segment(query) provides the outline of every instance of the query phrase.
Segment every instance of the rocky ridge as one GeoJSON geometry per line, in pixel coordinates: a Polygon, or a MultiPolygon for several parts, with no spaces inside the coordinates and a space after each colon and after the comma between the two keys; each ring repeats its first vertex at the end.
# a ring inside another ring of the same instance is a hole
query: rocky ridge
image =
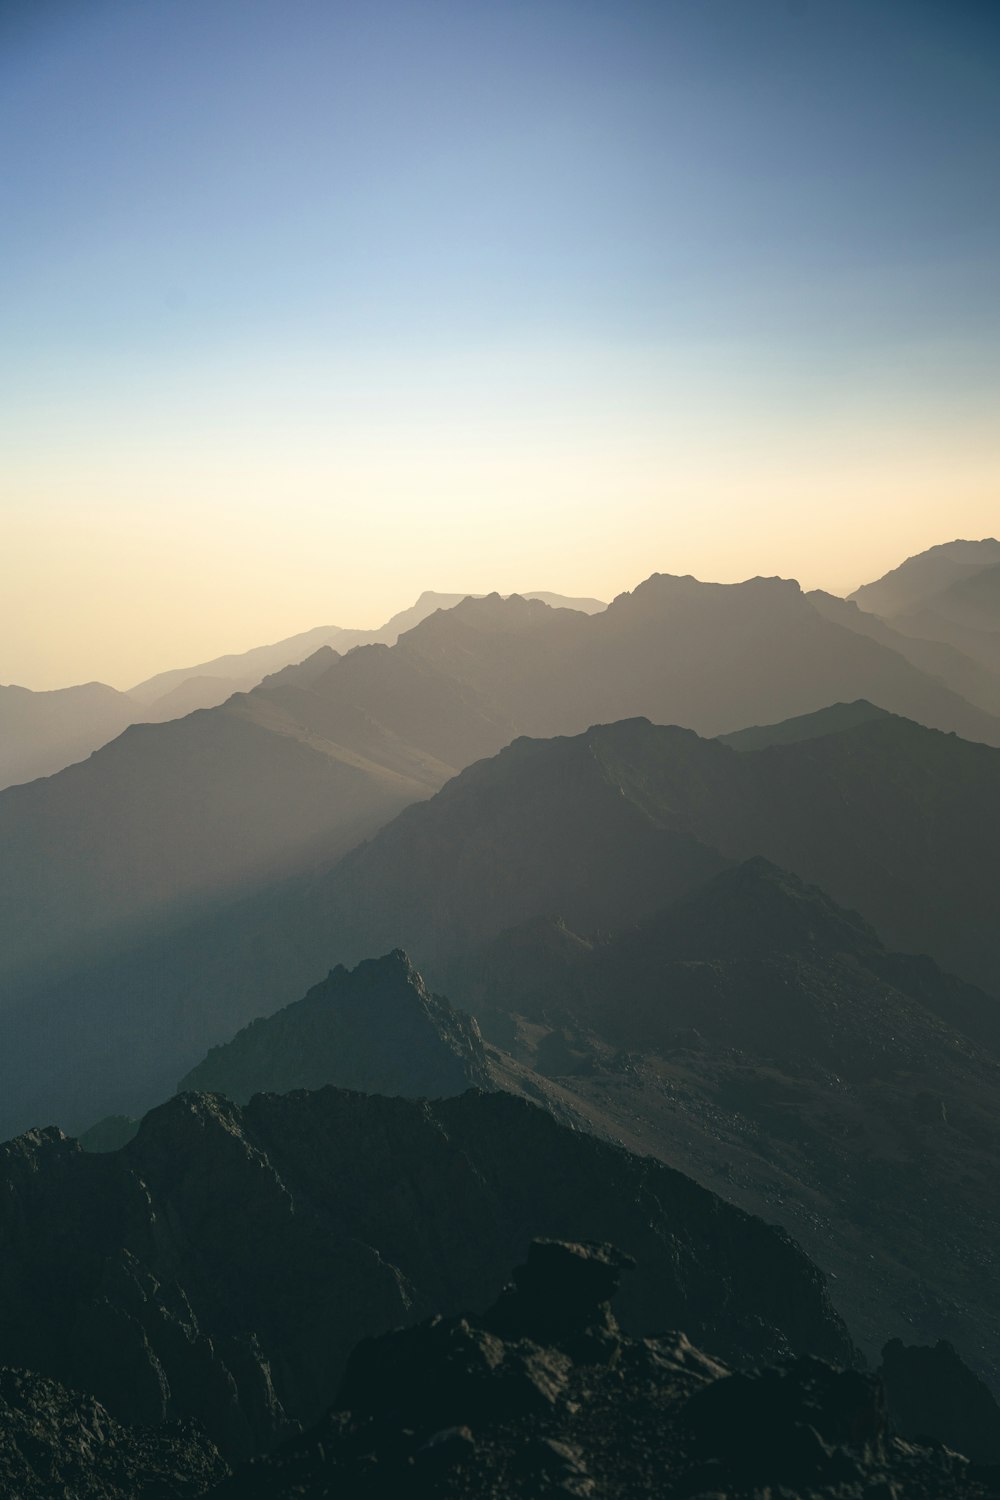
{"type": "Polygon", "coordinates": [[[237,1472],[214,1492],[222,1500],[292,1500],[293,1496],[333,1497],[436,1496],[487,1500],[572,1495],[598,1500],[634,1500],[647,1495],[669,1500],[760,1500],[774,1496],[818,1500],[980,1500],[1000,1494],[1000,1468],[975,1465],[944,1447],[920,1447],[892,1435],[881,1390],[876,1378],[807,1357],[748,1373],[734,1373],[693,1346],[682,1332],[637,1340],[623,1335],[608,1304],[631,1261],[610,1246],[536,1241],[501,1298],[482,1314],[442,1318],[362,1342],[351,1357],[333,1410],[313,1429],[237,1472]]]}

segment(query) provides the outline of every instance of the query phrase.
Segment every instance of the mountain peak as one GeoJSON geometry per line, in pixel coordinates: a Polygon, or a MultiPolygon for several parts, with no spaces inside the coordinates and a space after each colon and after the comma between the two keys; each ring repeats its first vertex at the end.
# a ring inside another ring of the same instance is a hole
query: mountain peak
{"type": "Polygon", "coordinates": [[[445,998],[431,993],[404,950],[398,947],[379,957],[362,960],[353,971],[339,964],[302,999],[243,1028],[229,1043],[216,1047],[180,1082],[179,1089],[220,1093],[243,1103],[257,1092],[280,1092],[331,1085],[363,1092],[414,1097],[443,1097],[473,1087],[492,1088],[492,1080],[477,1022],[453,1008],[445,998]]]}
{"type": "Polygon", "coordinates": [[[645,925],[655,930],[658,944],[666,944],[677,959],[757,958],[780,952],[829,953],[882,951],[876,932],[856,913],[840,907],[820,889],[759,855],[712,876],[703,886],[645,925]]]}

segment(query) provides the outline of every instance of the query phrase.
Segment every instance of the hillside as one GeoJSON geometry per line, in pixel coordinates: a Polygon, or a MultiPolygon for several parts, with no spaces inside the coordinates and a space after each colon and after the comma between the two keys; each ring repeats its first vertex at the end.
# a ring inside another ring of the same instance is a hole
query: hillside
{"type": "Polygon", "coordinates": [[[129,698],[100,682],[38,693],[19,686],[0,686],[0,789],[51,775],[68,765],[82,760],[121,732],[143,714],[129,698]]]}
{"type": "Polygon", "coordinates": [[[256,1097],[243,1110],[215,1095],[182,1094],[146,1117],[135,1139],[117,1153],[90,1156],[56,1130],[35,1132],[0,1147],[0,1229],[8,1246],[1,1307],[7,1360],[95,1395],[116,1420],[154,1425],[176,1417],[194,1417],[230,1461],[271,1445],[296,1421],[316,1421],[332,1400],[357,1340],[427,1316],[483,1306],[535,1236],[603,1240],[611,1233],[640,1266],[617,1303],[623,1325],[638,1334],[678,1326],[729,1363],[807,1352],[850,1363],[855,1354],[815,1268],[788,1239],[665,1167],[556,1124],[547,1113],[506,1095],[473,1093],[430,1104],[326,1090],[256,1097]]]}

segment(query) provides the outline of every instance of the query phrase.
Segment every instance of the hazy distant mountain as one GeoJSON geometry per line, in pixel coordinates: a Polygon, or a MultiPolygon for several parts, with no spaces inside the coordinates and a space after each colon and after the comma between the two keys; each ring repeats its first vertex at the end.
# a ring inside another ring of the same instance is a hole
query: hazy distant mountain
{"type": "Polygon", "coordinates": [[[835,622],[873,639],[895,651],[928,676],[938,679],[954,692],[992,715],[1000,714],[1000,652],[994,651],[992,640],[980,641],[975,633],[948,626],[940,620],[932,621],[930,628],[938,638],[925,638],[919,633],[921,616],[896,616],[889,622],[862,609],[856,602],[815,591],[807,596],[818,612],[835,622]]]}
{"type": "Polygon", "coordinates": [[[911,557],[878,580],[856,589],[849,597],[866,611],[889,618],[898,614],[907,614],[923,607],[931,597],[986,568],[1000,563],[1000,541],[990,537],[978,541],[959,539],[935,546],[911,557]]]}
{"type": "Polygon", "coordinates": [[[49,782],[0,794],[0,835],[6,855],[0,878],[0,971],[30,980],[40,962],[47,972],[206,900],[223,898],[283,871],[327,860],[480,756],[492,754],[519,734],[578,733],[591,722],[639,714],[713,734],[860,697],[970,738],[1000,743],[1000,721],[976,708],[887,648],[821,617],[794,583],[761,579],[730,587],[656,575],[600,613],[583,613],[495,595],[434,612],[392,646],[369,645],[339,656],[328,647],[221,706],[168,724],[134,727],[86,763],[49,782]]]}
{"type": "Polygon", "coordinates": [[[0,686],[0,788],[51,775],[67,765],[84,759],[142,715],[130,698],[101,683],[95,682],[54,691],[35,692],[16,685],[0,686]]]}
{"type": "Polygon", "coordinates": [[[271,1016],[253,1021],[229,1042],[214,1048],[178,1085],[178,1091],[219,1092],[242,1104],[254,1094],[333,1085],[366,1093],[437,1098],[461,1093],[470,1087],[491,1088],[493,1083],[477,1025],[442,997],[431,994],[404,954],[398,950],[379,959],[366,960],[350,973],[340,966],[298,1001],[271,1016]]]}
{"type": "MultiPolygon", "coordinates": [[[[270,674],[301,661],[325,646],[342,655],[362,644],[394,644],[400,636],[439,609],[451,609],[469,595],[424,591],[413,606],[397,613],[382,626],[368,631],[331,626],[317,627],[278,642],[242,653],[226,655],[195,666],[162,672],[130,689],[129,696],[148,707],[145,717],[158,722],[180,716],[196,708],[216,706],[236,691],[249,691],[270,674]]],[[[540,600],[554,608],[569,608],[589,614],[606,609],[605,602],[587,598],[573,599],[547,592],[535,592],[521,596],[540,600]]]]}
{"type": "MultiPolygon", "coordinates": [[[[928,643],[941,643],[973,662],[980,673],[985,669],[988,683],[1000,676],[1000,542],[990,537],[980,542],[952,542],[911,559],[881,580],[856,591],[852,598],[864,609],[886,617],[897,635],[911,637],[916,645],[906,653],[913,661],[917,650],[927,659],[928,643]]],[[[989,686],[984,693],[967,674],[947,666],[939,675],[982,706],[990,706],[989,686]]]]}
{"type": "Polygon", "coordinates": [[[790,1351],[850,1362],[855,1351],[815,1268],[787,1238],[656,1161],[642,1159],[556,1124],[547,1113],[506,1095],[477,1093],[429,1103],[325,1090],[258,1096],[242,1109],[216,1095],[182,1094],[146,1117],[135,1139],[117,1153],[92,1156],[54,1130],[33,1132],[0,1148],[0,1233],[4,1242],[4,1359],[96,1395],[116,1419],[155,1425],[177,1416],[195,1418],[230,1460],[272,1444],[295,1422],[317,1420],[336,1394],[348,1355],[358,1340],[429,1315],[485,1305],[536,1236],[616,1242],[639,1263],[617,1303],[622,1323],[641,1335],[680,1326],[721,1358],[745,1364],[790,1351]]]}

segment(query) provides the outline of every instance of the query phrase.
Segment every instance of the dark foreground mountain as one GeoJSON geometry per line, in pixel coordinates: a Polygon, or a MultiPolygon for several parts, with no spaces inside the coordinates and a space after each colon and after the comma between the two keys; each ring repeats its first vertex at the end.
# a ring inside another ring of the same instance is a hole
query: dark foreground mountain
{"type": "Polygon", "coordinates": [[[732,1373],[677,1332],[639,1340],[623,1335],[608,1305],[629,1262],[611,1247],[549,1242],[533,1243],[527,1261],[491,1308],[459,1318],[439,1318],[362,1343],[352,1355],[335,1407],[319,1424],[266,1458],[247,1464],[214,1492],[221,1500],[289,1500],[301,1496],[381,1497],[438,1496],[464,1500],[535,1500],[544,1494],[574,1495],[599,1500],[695,1500],[754,1500],[769,1495],[813,1500],[981,1500],[1000,1494],[1000,1469],[977,1466],[947,1448],[919,1446],[893,1436],[877,1379],[806,1357],[746,1374],[732,1373]]]}
{"type": "Polygon", "coordinates": [[[665,1167],[558,1125],[547,1113],[506,1095],[473,1093],[430,1104],[326,1090],[256,1097],[243,1110],[218,1096],[183,1094],[146,1117],[135,1139],[117,1153],[91,1155],[53,1129],[21,1137],[2,1148],[0,1231],[6,1248],[0,1305],[6,1360],[97,1396],[116,1420],[155,1425],[178,1418],[195,1417],[230,1459],[270,1445],[296,1421],[316,1421],[335,1396],[349,1352],[359,1339],[426,1316],[487,1305],[493,1288],[536,1236],[616,1238],[640,1263],[617,1305],[624,1325],[640,1334],[678,1325],[720,1358],[741,1363],[807,1351],[850,1363],[854,1351],[815,1268],[789,1239],[665,1167]]]}
{"type": "Polygon", "coordinates": [[[102,683],[95,682],[54,691],[36,692],[16,685],[0,686],[0,789],[48,776],[83,758],[119,734],[143,714],[127,696],[102,683]]]}
{"type": "Polygon", "coordinates": [[[258,1093],[320,1088],[327,1084],[364,1093],[415,1098],[440,1098],[459,1094],[472,1087],[488,1089],[495,1086],[476,1021],[454,1009],[444,997],[431,994],[402,951],[398,950],[379,959],[362,962],[352,973],[339,966],[297,1002],[270,1017],[257,1019],[229,1042],[217,1047],[179,1083],[179,1091],[218,1092],[242,1104],[258,1093]]]}

